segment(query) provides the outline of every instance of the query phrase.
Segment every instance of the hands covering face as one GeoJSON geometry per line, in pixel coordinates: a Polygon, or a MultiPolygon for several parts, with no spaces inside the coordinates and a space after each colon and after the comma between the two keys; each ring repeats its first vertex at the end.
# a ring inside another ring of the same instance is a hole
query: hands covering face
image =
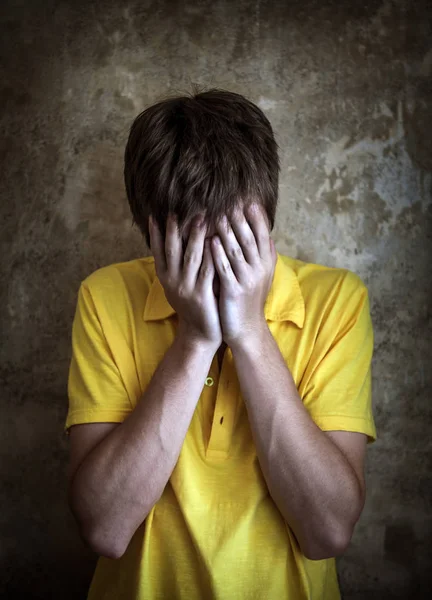
{"type": "Polygon", "coordinates": [[[218,313],[223,341],[231,347],[255,334],[265,324],[264,305],[272,283],[277,257],[275,246],[269,235],[269,224],[263,209],[258,203],[245,207],[238,207],[229,222],[225,216],[216,223],[214,235],[207,235],[207,226],[203,223],[199,225],[199,216],[193,220],[188,240],[182,244],[175,218],[168,218],[164,252],[162,239],[158,230],[150,227],[152,249],[155,256],[156,270],[170,302],[177,312],[181,312],[192,330],[192,318],[185,313],[191,313],[177,298],[178,290],[185,300],[187,296],[197,318],[199,310],[210,312],[201,320],[213,322],[212,332],[216,330],[214,312],[218,313]]]}
{"type": "Polygon", "coordinates": [[[264,305],[272,284],[277,259],[277,255],[273,240],[270,238],[268,226],[263,209],[259,204],[253,204],[248,207],[236,210],[230,222],[224,216],[216,225],[217,235],[212,238],[211,246],[213,261],[220,280],[219,313],[224,341],[231,347],[253,336],[265,324],[264,305]]]}

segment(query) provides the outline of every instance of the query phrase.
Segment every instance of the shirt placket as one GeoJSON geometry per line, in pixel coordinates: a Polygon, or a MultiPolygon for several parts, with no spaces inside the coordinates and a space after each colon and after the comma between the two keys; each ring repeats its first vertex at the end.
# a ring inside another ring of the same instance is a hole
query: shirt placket
{"type": "Polygon", "coordinates": [[[235,369],[232,353],[229,347],[226,347],[221,369],[220,373],[218,367],[217,356],[215,355],[207,378],[205,384],[213,388],[216,395],[213,418],[208,446],[206,450],[206,458],[214,460],[222,460],[228,458],[234,427],[234,423],[237,407],[239,385],[235,369]]]}

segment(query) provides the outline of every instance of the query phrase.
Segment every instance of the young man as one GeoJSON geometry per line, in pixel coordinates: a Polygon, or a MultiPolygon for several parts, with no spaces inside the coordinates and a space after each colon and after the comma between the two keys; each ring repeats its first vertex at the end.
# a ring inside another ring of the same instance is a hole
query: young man
{"type": "Polygon", "coordinates": [[[365,502],[364,460],[366,444],[376,438],[371,402],[371,366],[373,335],[367,289],[359,277],[349,270],[308,263],[277,253],[271,238],[278,196],[279,158],[271,125],[260,109],[241,95],[219,89],[162,101],[138,115],[131,129],[125,153],[125,182],[132,213],[154,256],[113,264],[93,272],[80,285],[72,335],[72,358],[69,377],[69,411],[64,429],[70,433],[69,503],[83,539],[99,556],[88,599],[133,599],[242,600],[247,598],[335,600],[340,597],[334,558],[346,551],[365,502]]]}

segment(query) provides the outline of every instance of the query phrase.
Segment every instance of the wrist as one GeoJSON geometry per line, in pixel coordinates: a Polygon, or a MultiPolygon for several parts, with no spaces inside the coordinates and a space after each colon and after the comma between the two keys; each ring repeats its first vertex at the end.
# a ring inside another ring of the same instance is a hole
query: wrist
{"type": "Polygon", "coordinates": [[[261,348],[266,336],[272,335],[266,321],[264,320],[252,328],[250,332],[245,332],[236,340],[231,340],[229,345],[233,353],[248,351],[259,351],[261,348]]]}
{"type": "Polygon", "coordinates": [[[185,326],[180,323],[178,327],[176,337],[179,341],[185,350],[197,351],[204,354],[208,353],[213,356],[216,352],[220,344],[214,341],[203,338],[187,329],[185,326]]]}

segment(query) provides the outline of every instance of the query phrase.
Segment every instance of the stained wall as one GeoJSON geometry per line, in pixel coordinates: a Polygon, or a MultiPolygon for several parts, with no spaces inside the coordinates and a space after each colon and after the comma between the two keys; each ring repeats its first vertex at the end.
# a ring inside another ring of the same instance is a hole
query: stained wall
{"type": "Polygon", "coordinates": [[[430,7],[426,1],[382,0],[345,3],[332,0],[264,1],[229,0],[88,2],[11,0],[3,2],[0,27],[2,132],[0,150],[2,166],[1,191],[1,361],[2,415],[0,422],[1,473],[0,566],[0,597],[83,599],[97,558],[82,544],[66,505],[66,469],[69,443],[62,431],[67,408],[66,386],[70,352],[70,332],[79,282],[100,266],[149,254],[137,230],[132,227],[122,179],[123,153],[130,124],[140,111],[166,94],[189,91],[191,83],[227,88],[245,95],[259,105],[271,120],[281,151],[280,201],[273,235],[278,251],[307,261],[351,269],[363,278],[369,289],[375,336],[373,367],[373,398],[378,440],[367,452],[367,503],[348,552],[338,562],[341,589],[346,600],[408,598],[426,598],[431,585],[432,520],[431,513],[431,317],[432,278],[431,259],[432,176],[431,105],[432,38],[430,7]]]}

